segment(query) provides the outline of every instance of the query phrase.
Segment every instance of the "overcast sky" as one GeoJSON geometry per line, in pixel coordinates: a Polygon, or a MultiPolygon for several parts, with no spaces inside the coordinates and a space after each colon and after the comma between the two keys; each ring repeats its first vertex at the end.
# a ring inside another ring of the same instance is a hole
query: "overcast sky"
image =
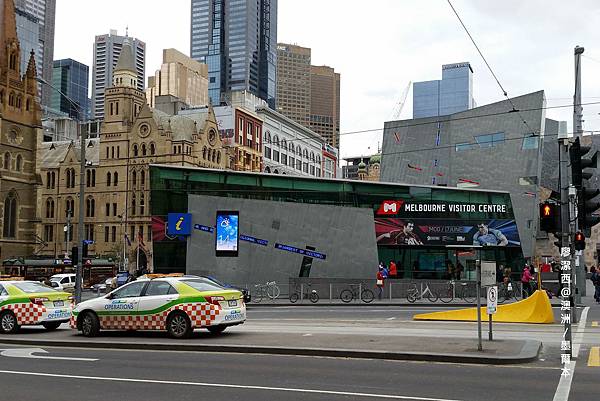
{"type": "MultiPolygon", "coordinates": [[[[478,105],[503,100],[502,93],[450,8],[446,0],[279,0],[278,25],[278,41],[312,48],[312,62],[316,65],[329,65],[341,74],[341,153],[343,157],[374,153],[381,140],[382,131],[349,135],[343,134],[352,131],[383,128],[384,121],[390,120],[404,90],[409,82],[441,79],[441,65],[469,60],[474,70],[474,96],[478,105]]],[[[544,89],[548,107],[571,104],[574,89],[573,48],[578,44],[586,48],[582,62],[583,102],[600,102],[600,0],[451,0],[509,95],[516,96],[544,89]]],[[[57,0],[55,48],[54,59],[73,58],[92,67],[94,36],[117,29],[122,36],[129,25],[129,34],[147,42],[146,76],[151,75],[160,66],[163,48],[175,48],[189,55],[190,0],[57,0]]],[[[584,129],[600,131],[600,105],[584,106],[584,129]]],[[[567,121],[571,131],[572,107],[547,110],[546,117],[567,121]]],[[[399,118],[412,118],[412,88],[399,118]]]]}

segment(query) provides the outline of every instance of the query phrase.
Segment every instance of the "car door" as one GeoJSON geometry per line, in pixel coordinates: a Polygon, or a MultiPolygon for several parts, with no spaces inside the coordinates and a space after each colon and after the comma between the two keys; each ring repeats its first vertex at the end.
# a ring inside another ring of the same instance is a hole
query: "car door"
{"type": "Polygon", "coordinates": [[[166,326],[166,311],[173,302],[177,300],[179,295],[173,286],[167,280],[152,280],[148,285],[140,299],[138,311],[144,329],[151,330],[164,330],[166,326]]]}
{"type": "Polygon", "coordinates": [[[99,306],[99,315],[101,323],[101,327],[107,329],[137,329],[139,325],[139,319],[136,315],[139,307],[139,303],[141,295],[148,281],[136,281],[127,284],[103,298],[103,300],[99,306]]]}

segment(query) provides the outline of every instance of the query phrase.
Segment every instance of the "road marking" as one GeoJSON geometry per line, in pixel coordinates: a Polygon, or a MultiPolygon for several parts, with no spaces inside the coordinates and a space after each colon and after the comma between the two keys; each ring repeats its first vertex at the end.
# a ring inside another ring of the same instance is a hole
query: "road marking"
{"type": "Polygon", "coordinates": [[[579,323],[577,327],[577,331],[573,339],[572,344],[574,344],[572,351],[572,357],[570,365],[569,363],[570,373],[568,376],[561,376],[553,401],[568,401],[572,380],[575,372],[576,364],[575,358],[577,358],[579,353],[588,313],[590,308],[589,307],[585,307],[580,317],[579,323]]]}
{"type": "Polygon", "coordinates": [[[593,321],[591,324],[592,327],[598,327],[598,321],[593,321]]]}
{"type": "Polygon", "coordinates": [[[308,333],[304,334],[303,333],[303,337],[306,337],[311,336],[314,334],[308,333]]]}
{"type": "Polygon", "coordinates": [[[179,381],[141,379],[114,377],[89,376],[75,375],[57,374],[38,372],[12,371],[7,370],[0,370],[0,374],[6,374],[45,377],[86,380],[117,382],[142,383],[172,385],[178,385],[204,387],[247,389],[269,391],[276,391],[298,393],[305,393],[335,395],[344,396],[368,398],[394,399],[424,401],[459,401],[461,400],[398,395],[387,394],[365,393],[325,390],[296,388],[287,388],[263,386],[243,385],[216,383],[211,383],[179,381]]]}
{"type": "Polygon", "coordinates": [[[597,347],[591,347],[589,355],[588,363],[588,367],[596,367],[600,366],[600,347],[595,346],[597,347]]]}
{"type": "Polygon", "coordinates": [[[60,360],[79,361],[97,361],[98,359],[85,358],[67,357],[44,356],[38,355],[32,355],[35,353],[49,353],[43,349],[39,348],[14,348],[12,349],[1,349],[0,355],[2,356],[14,358],[42,359],[60,360]]]}
{"type": "Polygon", "coordinates": [[[397,318],[395,317],[391,317],[386,319],[388,321],[394,320],[397,318]]]}

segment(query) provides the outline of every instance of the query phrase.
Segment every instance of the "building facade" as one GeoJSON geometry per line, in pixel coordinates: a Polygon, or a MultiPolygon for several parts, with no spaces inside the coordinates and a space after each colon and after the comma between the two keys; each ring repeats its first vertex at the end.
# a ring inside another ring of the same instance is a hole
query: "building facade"
{"type": "Polygon", "coordinates": [[[509,192],[512,198],[525,257],[533,257],[538,224],[538,197],[542,163],[542,147],[539,142],[545,131],[545,99],[543,90],[511,99],[517,108],[524,111],[517,113],[509,113],[512,108],[508,101],[502,101],[445,116],[389,122],[385,122],[381,164],[381,181],[450,186],[473,186],[484,189],[497,189],[509,192]],[[527,120],[527,127],[522,123],[527,120]]]}
{"type": "Polygon", "coordinates": [[[0,260],[15,257],[20,257],[35,253],[39,243],[36,233],[38,215],[36,214],[37,176],[37,164],[36,151],[41,133],[41,111],[38,99],[38,90],[35,51],[30,52],[26,71],[21,71],[21,52],[17,34],[14,4],[12,0],[6,0],[1,3],[0,12],[0,156],[2,164],[0,178],[0,215],[1,219],[0,246],[0,260]]]}
{"type": "Polygon", "coordinates": [[[209,105],[208,94],[208,69],[207,65],[198,62],[188,57],[182,53],[174,49],[163,49],[163,61],[160,69],[156,70],[155,77],[148,77],[148,86],[146,90],[146,98],[151,108],[155,108],[155,97],[169,95],[179,98],[182,102],[191,107],[200,107],[209,105]]]}
{"type": "MultiPolygon", "coordinates": [[[[84,222],[85,239],[93,241],[89,248],[90,257],[109,257],[132,271],[146,267],[151,271],[153,266],[152,224],[150,210],[151,199],[148,166],[153,163],[225,168],[228,157],[222,145],[214,112],[210,108],[196,120],[180,116],[172,116],[148,107],[143,91],[138,89],[137,72],[132,46],[127,38],[115,69],[112,84],[106,91],[104,117],[99,138],[87,140],[85,151],[88,165],[83,176],[85,181],[84,222]]],[[[39,235],[45,241],[41,254],[51,257],[59,257],[70,251],[70,247],[77,242],[79,206],[78,201],[81,152],[77,142],[45,142],[40,150],[42,184],[38,201],[41,224],[39,235]],[[67,237],[63,228],[68,225],[73,234],[67,237]]]]}
{"type": "MultiPolygon", "coordinates": [[[[114,69],[119,58],[124,41],[127,36],[119,36],[116,30],[110,30],[109,34],[95,36],[94,49],[94,60],[92,76],[92,118],[101,120],[104,116],[104,98],[106,90],[111,86],[114,69]]],[[[135,63],[137,78],[137,89],[143,92],[145,77],[145,63],[146,45],[143,41],[134,38],[130,38],[133,42],[132,46],[135,50],[135,63]]]]}
{"type": "Polygon", "coordinates": [[[81,121],[86,121],[89,113],[88,95],[89,83],[89,67],[72,59],[54,60],[53,75],[53,86],[73,101],[78,106],[75,106],[57,91],[53,91],[51,98],[51,108],[65,113],[72,118],[81,121]]]}
{"type": "MultiPolygon", "coordinates": [[[[17,9],[28,13],[37,19],[38,27],[38,46],[34,48],[35,52],[37,73],[43,79],[47,82],[52,82],[54,51],[55,22],[56,4],[56,0],[15,0],[15,4],[17,9]]],[[[52,89],[45,84],[39,87],[41,99],[41,104],[44,108],[49,106],[52,89]]],[[[26,43],[34,38],[31,32],[21,31],[18,30],[19,39],[26,43]]],[[[31,48],[26,48],[27,60],[31,48]]],[[[23,65],[22,71],[26,70],[23,65]]]]}
{"type": "Polygon", "coordinates": [[[413,83],[413,118],[421,118],[447,115],[470,109],[476,106],[473,96],[473,71],[469,62],[464,62],[460,63],[442,65],[442,80],[437,80],[417,82],[413,83]]]}
{"type": "Polygon", "coordinates": [[[193,59],[208,65],[209,85],[209,95],[213,106],[228,102],[228,94],[232,91],[247,90],[265,100],[273,110],[276,104],[277,32],[277,0],[191,0],[191,11],[190,55],[193,59]]]}
{"type": "Polygon", "coordinates": [[[279,43],[277,46],[277,111],[305,127],[310,127],[311,101],[311,49],[291,44],[279,43]]]}
{"type": "Polygon", "coordinates": [[[326,66],[311,66],[311,101],[310,124],[309,128],[324,138],[329,145],[339,149],[340,125],[340,74],[335,72],[333,68],[326,66]]]}

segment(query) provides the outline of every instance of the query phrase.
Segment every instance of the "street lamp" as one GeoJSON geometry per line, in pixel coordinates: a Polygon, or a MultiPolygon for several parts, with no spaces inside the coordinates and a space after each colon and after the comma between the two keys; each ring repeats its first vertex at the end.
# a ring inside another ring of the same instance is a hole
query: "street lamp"
{"type": "MultiPolygon", "coordinates": [[[[85,141],[85,133],[80,130],[79,121],[77,123],[77,133],[80,137],[81,156],[80,157],[80,178],[79,201],[78,235],[78,260],[72,262],[76,262],[76,274],[75,297],[76,303],[81,302],[82,282],[83,254],[84,234],[84,182],[86,163],[85,150],[86,152],[85,141]]],[[[78,116],[78,120],[84,116],[84,115],[79,104],[78,104],[60,90],[42,78],[37,76],[37,81],[50,87],[55,90],[73,106],[77,112],[78,116]]]]}

